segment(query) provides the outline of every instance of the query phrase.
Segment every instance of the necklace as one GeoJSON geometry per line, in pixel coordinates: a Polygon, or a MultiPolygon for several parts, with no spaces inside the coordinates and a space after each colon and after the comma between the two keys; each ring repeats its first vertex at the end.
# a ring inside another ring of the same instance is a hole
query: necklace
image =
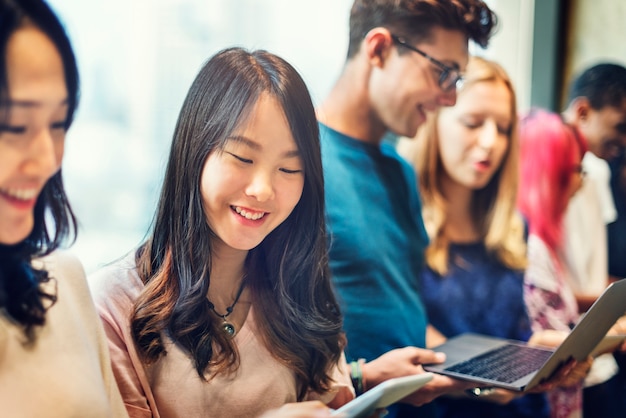
{"type": "Polygon", "coordinates": [[[216,315],[222,319],[221,329],[229,338],[233,338],[237,332],[235,325],[231,322],[227,320],[227,317],[233,312],[234,308],[238,301],[246,284],[245,275],[242,279],[241,283],[233,303],[226,308],[226,314],[221,314],[215,310],[214,304],[207,298],[207,302],[209,307],[213,312],[216,315]]]}

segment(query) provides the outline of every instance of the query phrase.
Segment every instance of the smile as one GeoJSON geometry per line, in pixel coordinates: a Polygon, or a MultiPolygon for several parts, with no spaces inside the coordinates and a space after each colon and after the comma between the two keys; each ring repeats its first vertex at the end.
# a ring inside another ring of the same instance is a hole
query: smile
{"type": "Polygon", "coordinates": [[[37,197],[39,193],[39,189],[0,189],[0,193],[17,200],[28,201],[33,199],[37,197]]]}
{"type": "Polygon", "coordinates": [[[266,212],[254,212],[248,211],[240,207],[232,206],[230,207],[234,209],[234,211],[237,213],[241,216],[249,220],[258,220],[262,218],[266,215],[266,212]]]}

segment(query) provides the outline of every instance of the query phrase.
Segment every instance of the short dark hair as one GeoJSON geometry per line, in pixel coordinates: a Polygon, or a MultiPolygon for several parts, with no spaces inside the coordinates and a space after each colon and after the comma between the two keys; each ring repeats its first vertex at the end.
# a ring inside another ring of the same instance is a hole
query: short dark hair
{"type": "Polygon", "coordinates": [[[592,108],[598,110],[606,106],[621,107],[626,99],[626,68],[621,65],[613,63],[600,63],[588,68],[578,75],[571,84],[569,92],[568,103],[572,103],[576,98],[583,97],[587,98],[592,108]]]}
{"type": "Polygon", "coordinates": [[[441,27],[450,30],[457,30],[463,32],[467,37],[483,47],[487,45],[493,29],[497,24],[496,14],[481,0],[355,0],[351,9],[349,25],[349,37],[348,58],[353,57],[357,52],[363,39],[370,30],[376,27],[385,27],[395,34],[418,43],[429,38],[433,27],[441,27]]]}
{"type": "MultiPolygon", "coordinates": [[[[50,253],[61,246],[67,239],[74,240],[76,232],[77,223],[66,195],[60,170],[48,180],[39,196],[34,209],[34,225],[30,234],[23,242],[12,246],[0,245],[0,308],[4,308],[13,319],[22,324],[30,342],[34,338],[33,326],[45,324],[45,310],[51,305],[44,300],[56,301],[55,295],[45,293],[39,286],[49,280],[47,271],[35,270],[30,264],[33,259],[50,253]]],[[[62,60],[68,97],[68,107],[65,129],[69,129],[79,98],[79,80],[76,60],[68,37],[59,19],[43,0],[0,0],[0,103],[10,100],[7,76],[7,65],[6,58],[8,42],[13,33],[26,26],[34,26],[45,34],[55,46],[62,60]]],[[[8,117],[8,113],[2,112],[0,120],[8,117]]]]}

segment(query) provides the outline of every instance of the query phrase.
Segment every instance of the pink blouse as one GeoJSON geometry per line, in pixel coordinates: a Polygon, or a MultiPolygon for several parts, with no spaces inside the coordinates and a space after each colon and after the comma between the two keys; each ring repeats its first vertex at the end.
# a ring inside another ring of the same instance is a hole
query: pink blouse
{"type": "MultiPolygon", "coordinates": [[[[129,318],[133,303],[144,287],[136,272],[133,254],[124,259],[100,270],[89,277],[91,289],[108,338],[114,373],[127,408],[131,417],[179,418],[208,417],[255,417],[266,411],[290,402],[296,402],[296,380],[293,372],[275,359],[263,344],[255,323],[254,310],[251,306],[245,323],[234,338],[240,354],[240,367],[230,376],[219,375],[207,381],[200,379],[188,355],[168,339],[164,340],[167,354],[151,365],[145,365],[141,362],[130,333],[129,318]]],[[[319,399],[335,409],[352,399],[354,394],[344,356],[333,372],[335,384],[331,392],[321,395],[309,392],[306,400],[319,399]]]]}

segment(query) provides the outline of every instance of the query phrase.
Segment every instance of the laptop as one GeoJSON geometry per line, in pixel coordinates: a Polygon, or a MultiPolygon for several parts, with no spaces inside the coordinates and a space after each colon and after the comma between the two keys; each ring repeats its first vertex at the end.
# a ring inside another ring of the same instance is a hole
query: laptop
{"type": "Polygon", "coordinates": [[[610,284],[585,314],[558,348],[553,349],[528,345],[524,342],[468,333],[452,338],[433,350],[446,353],[447,357],[445,363],[424,365],[425,370],[461,379],[473,381],[485,386],[499,387],[511,390],[524,392],[548,379],[565,363],[573,358],[578,361],[586,359],[598,347],[610,340],[615,345],[620,343],[605,335],[618,319],[626,313],[626,279],[610,284]]]}
{"type": "Polygon", "coordinates": [[[345,418],[362,418],[369,417],[376,409],[385,408],[407,396],[419,389],[433,378],[432,372],[419,374],[389,379],[362,394],[331,413],[331,416],[345,418]]]}

